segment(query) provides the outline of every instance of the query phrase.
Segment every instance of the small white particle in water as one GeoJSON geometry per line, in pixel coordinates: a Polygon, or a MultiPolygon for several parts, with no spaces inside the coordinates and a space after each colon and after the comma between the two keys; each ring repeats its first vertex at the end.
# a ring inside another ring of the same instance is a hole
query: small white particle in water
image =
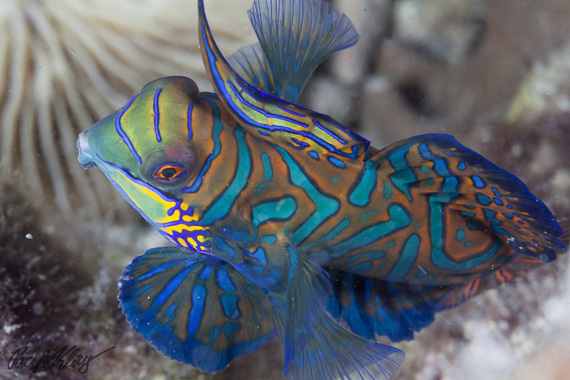
{"type": "Polygon", "coordinates": [[[5,325],[3,329],[6,334],[10,334],[21,327],[21,325],[19,324],[14,324],[10,325],[5,325]]]}
{"type": "Polygon", "coordinates": [[[59,328],[59,330],[63,332],[63,330],[64,332],[66,328],[65,327],[65,326],[61,325],[59,328]]]}
{"type": "Polygon", "coordinates": [[[521,157],[523,153],[523,149],[521,145],[519,144],[514,144],[511,148],[511,152],[510,152],[513,157],[517,158],[521,157]]]}
{"type": "Polygon", "coordinates": [[[453,326],[453,324],[444,317],[442,317],[442,318],[448,325],[453,326]]]}
{"type": "Polygon", "coordinates": [[[31,233],[29,233],[25,235],[26,239],[30,240],[34,238],[33,237],[31,233]]]}
{"type": "Polygon", "coordinates": [[[32,308],[32,312],[36,315],[42,315],[45,309],[42,303],[41,302],[37,302],[33,304],[32,308]]]}

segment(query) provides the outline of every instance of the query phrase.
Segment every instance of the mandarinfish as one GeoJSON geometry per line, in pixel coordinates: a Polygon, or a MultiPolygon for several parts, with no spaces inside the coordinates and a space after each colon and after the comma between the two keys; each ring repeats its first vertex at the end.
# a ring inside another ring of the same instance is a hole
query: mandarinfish
{"type": "Polygon", "coordinates": [[[260,44],[240,49],[228,62],[217,48],[205,16],[203,1],[199,0],[199,31],[203,60],[216,93],[199,92],[193,80],[182,77],[160,78],[148,84],[122,108],[97,123],[78,137],[79,160],[85,167],[98,166],[145,219],[174,245],[150,250],[133,260],[124,272],[119,283],[121,308],[132,326],[165,355],[209,372],[224,369],[233,358],[252,352],[277,335],[285,346],[284,376],[294,379],[393,379],[405,355],[401,350],[374,342],[375,336],[386,335],[393,341],[413,338],[413,333],[430,324],[436,312],[458,304],[483,290],[508,281],[513,274],[556,259],[556,251],[567,250],[560,238],[562,230],[546,206],[532,194],[521,181],[447,135],[433,134],[411,137],[380,150],[369,146],[369,141],[327,116],[295,104],[308,76],[329,54],[353,45],[359,38],[350,21],[328,4],[315,0],[256,0],[249,14],[260,44]]]}

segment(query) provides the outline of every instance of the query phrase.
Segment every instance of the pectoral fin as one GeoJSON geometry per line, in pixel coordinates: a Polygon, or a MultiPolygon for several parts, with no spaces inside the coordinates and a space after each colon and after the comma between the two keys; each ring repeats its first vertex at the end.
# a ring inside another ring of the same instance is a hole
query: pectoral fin
{"type": "Polygon", "coordinates": [[[124,271],[119,284],[120,292],[119,299],[123,312],[133,328],[161,352],[167,356],[206,371],[215,371],[225,368],[233,358],[252,352],[275,336],[271,307],[262,289],[249,281],[224,261],[195,252],[173,247],[150,250],[135,259],[124,271]]]}

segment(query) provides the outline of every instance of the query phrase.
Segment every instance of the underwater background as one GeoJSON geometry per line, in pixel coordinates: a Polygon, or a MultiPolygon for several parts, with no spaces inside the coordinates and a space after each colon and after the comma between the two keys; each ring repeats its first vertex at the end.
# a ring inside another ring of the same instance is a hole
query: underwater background
{"type": "MultiPolygon", "coordinates": [[[[75,141],[78,133],[123,104],[147,82],[166,75],[191,76],[203,91],[209,90],[198,46],[196,5],[194,0],[132,0],[126,1],[96,0],[1,0],[0,5],[0,322],[0,378],[101,379],[281,379],[282,348],[276,340],[253,354],[233,361],[228,369],[208,375],[160,355],[129,327],[117,305],[117,281],[123,268],[146,249],[163,244],[163,239],[149,228],[97,171],[84,171],[76,160],[75,141]],[[27,355],[57,350],[67,345],[80,347],[82,355],[94,355],[114,346],[112,350],[92,360],[84,374],[77,368],[42,370],[15,367],[10,359],[20,347],[27,346],[27,355]]],[[[333,3],[352,20],[362,39],[355,47],[334,55],[313,74],[299,103],[334,117],[381,147],[413,135],[432,132],[453,134],[459,141],[521,178],[561,222],[570,218],[570,4],[564,0],[399,0],[338,0],[333,3]]],[[[560,255],[559,260],[441,314],[412,341],[396,344],[408,354],[396,379],[566,379],[570,366],[570,274],[567,255],[560,255]]],[[[206,2],[211,26],[225,55],[256,41],[246,15],[250,0],[210,0],[206,2]]]]}

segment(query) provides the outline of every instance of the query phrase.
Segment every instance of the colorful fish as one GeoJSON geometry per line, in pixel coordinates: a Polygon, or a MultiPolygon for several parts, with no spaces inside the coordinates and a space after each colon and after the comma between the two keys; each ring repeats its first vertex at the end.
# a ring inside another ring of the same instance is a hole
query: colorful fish
{"type": "Polygon", "coordinates": [[[349,20],[329,5],[316,0],[256,0],[249,14],[261,44],[241,49],[228,63],[216,46],[205,16],[203,0],[199,0],[199,32],[204,63],[216,93],[199,92],[192,79],[171,76],[153,81],[123,107],[78,136],[79,161],[86,167],[97,166],[151,225],[174,245],[153,249],[134,259],[124,272],[119,282],[121,307],[132,327],[165,355],[209,372],[225,368],[232,359],[251,352],[278,336],[285,346],[284,376],[293,379],[393,379],[405,355],[401,350],[374,342],[375,336],[386,335],[394,341],[413,338],[413,333],[431,323],[436,312],[466,300],[482,290],[509,281],[513,274],[556,259],[556,252],[567,250],[560,238],[562,230],[546,206],[531,193],[521,181],[447,135],[433,134],[412,137],[377,151],[367,140],[327,116],[294,104],[313,69],[332,52],[351,46],[359,39],[349,20]]]}

